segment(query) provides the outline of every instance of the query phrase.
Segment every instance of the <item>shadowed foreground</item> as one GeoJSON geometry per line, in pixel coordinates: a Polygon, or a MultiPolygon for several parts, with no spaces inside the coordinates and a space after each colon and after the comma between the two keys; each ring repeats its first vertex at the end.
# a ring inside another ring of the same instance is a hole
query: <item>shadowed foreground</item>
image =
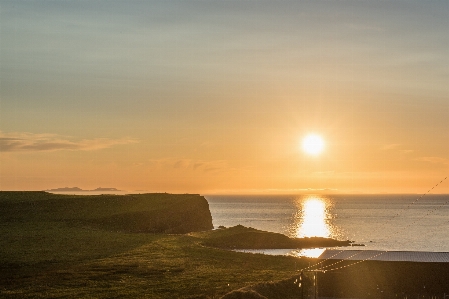
{"type": "MultiPolygon", "coordinates": [[[[316,289],[314,276],[315,272],[305,272],[305,276],[302,282],[303,291],[298,287],[299,275],[296,275],[289,279],[273,282],[263,282],[237,289],[225,295],[221,299],[259,299],[268,298],[273,299],[314,298],[316,291],[317,297],[332,298],[362,298],[371,299],[378,298],[407,299],[411,298],[426,299],[446,299],[449,295],[449,263],[409,262],[399,262],[367,261],[354,265],[354,261],[345,261],[338,264],[338,271],[317,272],[316,289]]],[[[324,265],[337,262],[333,260],[324,263],[324,265]]]]}
{"type": "Polygon", "coordinates": [[[127,196],[82,196],[56,195],[43,192],[0,192],[0,298],[47,298],[51,297],[82,298],[88,297],[103,298],[119,297],[126,298],[218,298],[231,291],[262,281],[285,279],[292,275],[302,262],[292,257],[276,257],[241,253],[206,247],[200,243],[205,240],[192,235],[172,233],[210,229],[212,225],[207,202],[203,197],[196,195],[151,194],[127,196]],[[141,215],[155,215],[159,221],[149,220],[141,215]],[[189,218],[193,215],[193,220],[188,224],[189,218]]]}
{"type": "MultiPolygon", "coordinates": [[[[214,246],[226,248],[245,244],[248,240],[265,247],[270,242],[289,242],[287,237],[238,226],[233,228],[210,231],[212,224],[207,201],[198,195],[147,194],[123,196],[104,195],[98,196],[74,196],[49,194],[44,192],[0,192],[0,298],[111,298],[115,297],[126,298],[300,298],[300,294],[306,298],[313,295],[313,285],[310,272],[303,280],[303,290],[298,287],[298,270],[316,262],[310,259],[243,253],[209,247],[214,246]]],[[[351,298],[413,298],[442,298],[443,291],[449,294],[449,269],[448,264],[376,262],[367,262],[339,271],[319,273],[319,296],[351,298]]]]}
{"type": "MultiPolygon", "coordinates": [[[[345,261],[338,264],[339,270],[323,273],[318,273],[318,277],[321,297],[369,298],[437,298],[444,299],[444,294],[449,295],[449,263],[411,262],[395,262],[373,261],[366,261],[356,265],[345,268],[340,268],[346,265],[354,264],[354,261],[345,261]]],[[[324,263],[335,263],[335,260],[324,263]]]]}
{"type": "Polygon", "coordinates": [[[184,233],[212,229],[212,219],[207,201],[204,197],[197,195],[184,194],[180,195],[162,194],[99,195],[65,195],[42,192],[0,192],[0,219],[6,224],[51,222],[52,224],[67,225],[75,227],[83,227],[97,228],[109,231],[158,233],[184,233]]]}

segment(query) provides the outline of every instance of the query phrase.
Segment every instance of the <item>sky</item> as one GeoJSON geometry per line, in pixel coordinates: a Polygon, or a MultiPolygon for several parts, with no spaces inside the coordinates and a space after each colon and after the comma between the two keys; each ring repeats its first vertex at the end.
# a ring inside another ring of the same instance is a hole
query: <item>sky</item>
{"type": "Polygon", "coordinates": [[[0,0],[0,190],[40,190],[75,186],[85,189],[108,187],[131,191],[215,194],[220,193],[418,193],[449,193],[449,114],[449,1],[389,1],[335,0],[291,1],[228,0],[176,1],[10,1],[0,0]],[[321,136],[324,142],[323,152],[313,156],[302,150],[301,142],[310,132],[321,136]]]}

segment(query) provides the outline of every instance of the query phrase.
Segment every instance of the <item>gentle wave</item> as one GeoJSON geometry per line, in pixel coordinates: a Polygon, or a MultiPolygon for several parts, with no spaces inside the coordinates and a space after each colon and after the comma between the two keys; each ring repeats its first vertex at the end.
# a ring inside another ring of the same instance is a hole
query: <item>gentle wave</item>
{"type": "Polygon", "coordinates": [[[449,252],[449,195],[427,195],[420,199],[418,195],[300,195],[288,196],[284,195],[274,196],[215,196],[207,196],[215,227],[222,226],[229,227],[239,224],[267,231],[282,233],[290,237],[301,237],[314,235],[342,240],[350,240],[367,245],[356,249],[449,252]]]}

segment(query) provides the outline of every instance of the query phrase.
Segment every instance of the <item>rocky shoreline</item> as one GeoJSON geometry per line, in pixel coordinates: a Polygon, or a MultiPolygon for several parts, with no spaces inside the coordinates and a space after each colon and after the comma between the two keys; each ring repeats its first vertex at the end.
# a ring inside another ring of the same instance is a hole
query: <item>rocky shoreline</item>
{"type": "Polygon", "coordinates": [[[325,247],[332,247],[351,246],[354,242],[349,240],[341,241],[329,238],[316,237],[304,238],[290,238],[282,234],[258,230],[253,228],[238,225],[230,228],[222,228],[207,232],[202,232],[201,237],[205,239],[202,242],[203,245],[213,247],[225,249],[299,249],[325,247]]]}

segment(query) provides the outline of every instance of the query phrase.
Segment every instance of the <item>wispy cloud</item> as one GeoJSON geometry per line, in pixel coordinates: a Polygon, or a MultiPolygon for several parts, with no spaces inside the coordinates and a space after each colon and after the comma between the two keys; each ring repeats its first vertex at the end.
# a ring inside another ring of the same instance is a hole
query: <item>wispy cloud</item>
{"type": "Polygon", "coordinates": [[[401,149],[401,144],[395,143],[391,143],[393,144],[386,144],[380,148],[384,151],[396,150],[403,154],[407,154],[415,152],[413,151],[415,150],[407,149],[401,149]]]}
{"type": "Polygon", "coordinates": [[[447,165],[449,165],[449,159],[440,157],[422,157],[415,159],[418,161],[426,162],[434,164],[447,165]]]}
{"type": "Polygon", "coordinates": [[[200,160],[187,159],[169,158],[164,158],[162,159],[155,159],[149,160],[150,163],[159,167],[171,168],[178,169],[188,169],[206,172],[218,172],[224,170],[228,168],[228,163],[223,160],[214,160],[210,161],[200,160]]]}
{"type": "Polygon", "coordinates": [[[111,147],[117,145],[134,143],[139,142],[135,139],[129,138],[113,139],[105,138],[83,139],[77,139],[70,137],[53,134],[38,134],[22,132],[8,133],[4,133],[0,132],[0,152],[16,152],[39,151],[77,150],[82,151],[93,151],[111,147]]]}

